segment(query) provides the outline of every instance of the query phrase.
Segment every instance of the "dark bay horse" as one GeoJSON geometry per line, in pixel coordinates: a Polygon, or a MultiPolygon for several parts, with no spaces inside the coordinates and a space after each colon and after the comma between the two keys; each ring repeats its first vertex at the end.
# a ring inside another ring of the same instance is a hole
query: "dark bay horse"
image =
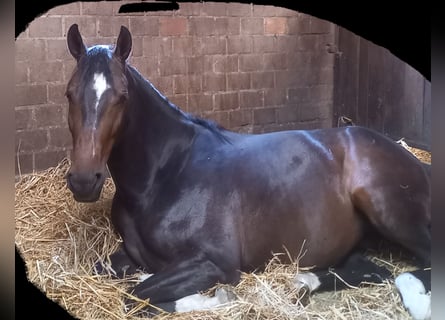
{"type": "Polygon", "coordinates": [[[270,259],[272,252],[283,252],[284,247],[295,259],[304,247],[305,254],[300,259],[300,266],[314,266],[321,269],[336,265],[346,258],[369,230],[409,250],[421,265],[430,265],[430,186],[429,177],[422,165],[413,155],[386,137],[371,130],[357,126],[307,131],[289,131],[261,134],[240,134],[226,130],[213,123],[183,112],[170,102],[127,61],[132,47],[132,39],[129,30],[122,26],[115,46],[85,46],[77,26],[73,24],[67,34],[68,49],[78,63],[65,90],[69,105],[68,121],[73,140],[72,165],[67,175],[67,185],[78,202],[93,202],[99,198],[108,167],[116,187],[111,213],[112,223],[123,239],[123,247],[111,257],[112,266],[119,274],[135,272],[138,267],[154,274],[133,288],[135,295],[167,310],[174,310],[179,300],[205,290],[218,283],[236,284],[239,280],[241,271],[251,271],[261,267],[270,259]]]}

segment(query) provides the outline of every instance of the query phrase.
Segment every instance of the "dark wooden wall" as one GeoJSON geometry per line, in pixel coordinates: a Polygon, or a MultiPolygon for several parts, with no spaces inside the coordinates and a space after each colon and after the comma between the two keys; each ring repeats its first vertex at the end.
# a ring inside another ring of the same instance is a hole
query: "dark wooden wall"
{"type": "Polygon", "coordinates": [[[337,119],[341,116],[347,116],[357,125],[361,125],[375,129],[394,139],[404,138],[409,145],[429,150],[431,146],[431,83],[424,78],[421,74],[399,59],[386,49],[376,45],[340,27],[337,33],[337,51],[334,66],[334,85],[333,126],[337,126],[337,119]]]}

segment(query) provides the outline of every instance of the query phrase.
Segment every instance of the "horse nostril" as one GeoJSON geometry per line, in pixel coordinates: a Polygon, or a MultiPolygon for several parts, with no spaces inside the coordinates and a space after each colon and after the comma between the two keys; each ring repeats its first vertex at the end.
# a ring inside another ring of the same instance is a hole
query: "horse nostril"
{"type": "Polygon", "coordinates": [[[95,174],[96,179],[99,180],[102,178],[102,173],[99,172],[95,174]]]}

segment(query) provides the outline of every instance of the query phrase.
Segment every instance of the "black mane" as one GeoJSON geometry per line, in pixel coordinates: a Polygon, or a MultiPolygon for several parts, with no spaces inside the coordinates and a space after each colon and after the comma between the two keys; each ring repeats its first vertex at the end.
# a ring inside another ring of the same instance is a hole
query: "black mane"
{"type": "Polygon", "coordinates": [[[221,140],[227,143],[231,143],[230,139],[226,136],[225,132],[227,129],[223,127],[219,124],[212,120],[199,117],[190,113],[185,112],[172,102],[166,97],[148,80],[133,66],[128,64],[128,66],[132,73],[138,80],[147,85],[152,89],[165,101],[167,106],[182,117],[191,122],[208,130],[221,140]]]}

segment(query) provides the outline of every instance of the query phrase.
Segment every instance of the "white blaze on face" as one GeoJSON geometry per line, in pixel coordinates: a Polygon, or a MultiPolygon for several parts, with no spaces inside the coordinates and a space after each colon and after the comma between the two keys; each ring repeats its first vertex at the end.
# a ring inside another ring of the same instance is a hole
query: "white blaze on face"
{"type": "Polygon", "coordinates": [[[96,95],[96,100],[94,106],[93,125],[93,129],[91,133],[92,149],[93,147],[92,153],[93,158],[95,155],[95,145],[94,132],[96,128],[97,124],[98,110],[98,106],[101,98],[104,92],[110,87],[106,80],[106,79],[103,73],[95,73],[93,76],[93,90],[95,91],[96,95]]]}
{"type": "MultiPolygon", "coordinates": [[[[101,97],[106,90],[110,87],[106,80],[106,79],[103,73],[95,73],[93,76],[93,90],[94,88],[96,95],[95,110],[97,113],[97,110],[101,97]]],[[[96,113],[96,118],[97,118],[97,114],[96,113]]]]}

